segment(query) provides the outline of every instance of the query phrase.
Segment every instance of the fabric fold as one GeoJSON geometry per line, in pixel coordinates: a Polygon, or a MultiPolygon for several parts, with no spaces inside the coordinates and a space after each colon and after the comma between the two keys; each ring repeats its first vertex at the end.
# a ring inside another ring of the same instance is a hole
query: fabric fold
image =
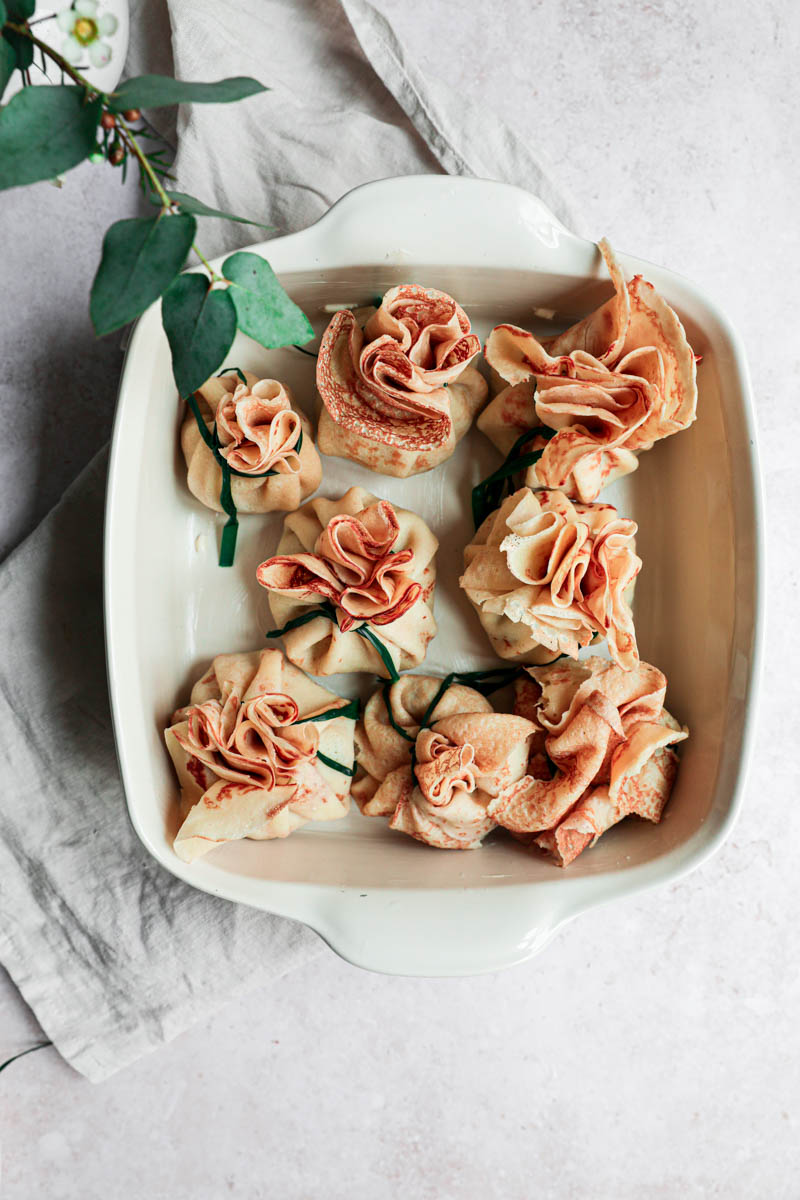
{"type": "Polygon", "coordinates": [[[310,928],[199,892],[165,870],[149,853],[130,824],[118,769],[106,682],[102,606],[102,527],[108,454],[100,452],[30,538],[6,561],[0,573],[0,626],[6,651],[0,663],[0,720],[4,737],[8,805],[0,799],[0,960],[59,1052],[81,1073],[98,1082],[219,1009],[230,997],[279,977],[322,952],[322,943],[310,928]]]}

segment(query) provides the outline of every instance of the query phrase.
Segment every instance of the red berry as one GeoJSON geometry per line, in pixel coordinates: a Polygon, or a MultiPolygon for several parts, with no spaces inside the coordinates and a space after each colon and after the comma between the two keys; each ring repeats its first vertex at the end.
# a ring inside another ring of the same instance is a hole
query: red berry
{"type": "Polygon", "coordinates": [[[116,127],[116,121],[114,115],[109,112],[103,112],[100,123],[104,130],[110,130],[116,127]]]}
{"type": "Polygon", "coordinates": [[[121,164],[125,157],[125,150],[123,146],[115,142],[108,154],[108,160],[112,165],[117,166],[121,164]]]}
{"type": "Polygon", "coordinates": [[[141,116],[140,110],[136,108],[127,110],[122,113],[125,120],[129,122],[133,122],[139,120],[141,116]]]}

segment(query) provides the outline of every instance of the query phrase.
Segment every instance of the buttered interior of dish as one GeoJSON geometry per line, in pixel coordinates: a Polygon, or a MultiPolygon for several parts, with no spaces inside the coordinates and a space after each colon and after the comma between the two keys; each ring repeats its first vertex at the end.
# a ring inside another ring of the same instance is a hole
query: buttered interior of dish
{"type": "Polygon", "coordinates": [[[668,707],[666,675],[640,656],[634,607],[635,583],[648,560],[637,552],[638,523],[605,498],[611,484],[647,470],[650,448],[691,426],[697,407],[696,359],[678,315],[646,279],[625,277],[609,245],[600,242],[607,282],[599,303],[570,322],[559,320],[564,298],[531,306],[528,327],[503,321],[502,294],[487,298],[491,329],[483,345],[472,327],[470,304],[423,282],[400,282],[379,295],[332,298],[308,316],[324,318],[321,338],[286,352],[308,361],[307,383],[263,376],[238,363],[227,366],[186,400],[179,433],[187,490],[206,517],[217,571],[230,573],[230,605],[241,604],[240,585],[266,615],[260,645],[217,645],[168,722],[164,735],[180,788],[175,853],[188,863],[232,840],[286,838],[297,830],[350,819],[384,823],[393,835],[439,849],[478,851],[486,839],[512,838],[521,851],[565,868],[626,816],[659,823],[679,768],[676,746],[690,734],[668,707]],[[437,591],[448,590],[450,643],[480,638],[481,667],[464,670],[456,651],[446,669],[430,670],[431,651],[445,631],[437,623],[437,591]],[[459,535],[426,500],[440,488],[458,489],[471,532],[459,535]],[[239,522],[276,532],[243,569],[239,522]],[[447,467],[465,437],[484,449],[467,461],[473,477],[454,477],[447,467]],[[336,459],[351,463],[351,486],[325,487],[336,459]]]}

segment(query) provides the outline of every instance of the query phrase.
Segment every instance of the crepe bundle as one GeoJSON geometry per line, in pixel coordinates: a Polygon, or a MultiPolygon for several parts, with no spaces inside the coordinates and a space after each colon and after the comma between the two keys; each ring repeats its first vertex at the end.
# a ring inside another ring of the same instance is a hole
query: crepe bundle
{"type": "Polygon", "coordinates": [[[607,483],[636,469],[638,452],[649,449],[655,442],[688,427],[696,419],[696,361],[678,316],[651,284],[638,275],[627,283],[609,245],[599,242],[616,294],[592,314],[557,337],[542,341],[517,326],[502,324],[493,329],[484,348],[487,361],[506,386],[482,413],[477,425],[506,456],[525,430],[544,425],[558,432],[546,442],[534,442],[533,449],[543,449],[540,459],[526,470],[525,483],[564,490],[568,495],[590,503],[607,483]]]}
{"type": "Polygon", "coordinates": [[[506,499],[498,510],[485,520],[465,549],[465,572],[459,581],[474,607],[496,653],[503,658],[525,663],[545,663],[563,654],[577,658],[579,649],[597,638],[606,638],[612,659],[628,670],[639,662],[630,601],[631,588],[642,563],[635,553],[636,523],[620,517],[612,505],[572,503],[561,491],[521,489],[506,499]]]}
{"type": "Polygon", "coordinates": [[[356,759],[360,772],[353,786],[353,794],[366,816],[388,816],[390,827],[439,849],[475,849],[496,823],[486,815],[491,798],[524,776],[536,725],[520,716],[494,713],[487,699],[469,687],[453,683],[442,691],[443,680],[425,676],[405,676],[393,684],[378,689],[368,701],[356,732],[356,759]]]}
{"type": "Polygon", "coordinates": [[[516,710],[537,721],[545,732],[544,748],[556,771],[551,777],[540,770],[540,764],[489,804],[490,818],[545,851],[560,866],[565,867],[612,826],[630,814],[658,823],[671,791],[679,762],[671,746],[689,736],[664,707],[666,679],[657,668],[642,662],[629,672],[601,658],[590,657],[578,663],[563,662],[528,670],[532,679],[518,685],[516,710]]]}
{"type": "Polygon", "coordinates": [[[244,838],[263,839],[285,837],[309,821],[329,821],[344,817],[348,811],[353,758],[355,706],[321,686],[286,661],[279,649],[218,655],[192,689],[189,705],[175,712],[164,735],[181,787],[180,811],[182,823],[174,842],[176,854],[189,863],[225,842],[244,838]]]}
{"type": "Polygon", "coordinates": [[[282,633],[288,659],[315,676],[348,671],[370,671],[389,678],[420,663],[436,630],[433,608],[437,540],[419,516],[372,496],[360,487],[352,487],[338,500],[316,498],[286,518],[276,555],[259,565],[257,581],[268,590],[271,613],[282,633]]]}
{"type": "Polygon", "coordinates": [[[483,404],[488,390],[485,380],[470,364],[481,348],[464,310],[448,294],[408,283],[389,290],[362,328],[351,311],[341,311],[333,317],[322,339],[317,366],[317,386],[323,404],[317,435],[322,452],[356,461],[379,473],[404,477],[426,471],[448,458],[483,404]]]}
{"type": "MultiPolygon", "coordinates": [[[[208,380],[193,398],[210,437],[215,426],[219,445],[218,452],[231,469],[230,487],[234,505],[239,512],[262,512],[294,510],[319,487],[322,473],[321,462],[314,444],[311,425],[306,416],[296,409],[289,389],[277,380],[261,379],[249,372],[243,372],[246,382],[231,373],[208,380]]],[[[187,466],[187,480],[190,491],[208,508],[221,513],[222,468],[199,428],[195,416],[190,412],[181,426],[181,443],[187,466]]]]}

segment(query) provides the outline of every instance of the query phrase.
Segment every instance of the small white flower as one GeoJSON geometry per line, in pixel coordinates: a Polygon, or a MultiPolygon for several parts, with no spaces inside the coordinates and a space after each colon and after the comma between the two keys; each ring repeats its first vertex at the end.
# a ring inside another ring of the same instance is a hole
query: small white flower
{"type": "Polygon", "coordinates": [[[79,42],[74,38],[70,36],[65,39],[62,45],[62,53],[65,59],[72,65],[77,65],[83,55],[83,48],[79,42]]]}
{"type": "Polygon", "coordinates": [[[87,53],[93,66],[99,68],[106,66],[112,57],[112,48],[100,38],[110,37],[116,32],[118,25],[117,18],[111,14],[104,14],[98,17],[99,0],[75,0],[69,9],[62,10],[57,17],[58,26],[66,35],[62,47],[62,52],[66,60],[73,65],[78,63],[87,53]]]}
{"type": "Polygon", "coordinates": [[[89,46],[89,57],[92,65],[96,68],[101,68],[107,65],[111,59],[112,55],[111,47],[107,43],[96,41],[89,46]]]}

